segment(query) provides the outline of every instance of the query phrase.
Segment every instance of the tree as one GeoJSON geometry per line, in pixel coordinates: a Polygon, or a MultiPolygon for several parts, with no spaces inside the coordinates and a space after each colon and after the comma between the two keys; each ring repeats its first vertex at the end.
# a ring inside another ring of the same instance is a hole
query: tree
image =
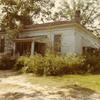
{"type": "Polygon", "coordinates": [[[2,11],[1,15],[3,15],[0,20],[1,29],[6,32],[10,39],[16,38],[19,35],[17,34],[21,32],[25,25],[32,25],[34,23],[39,23],[39,21],[44,22],[43,18],[44,18],[46,22],[46,20],[51,18],[51,8],[55,7],[54,6],[54,2],[53,2],[50,0],[0,0],[0,4],[2,7],[2,11]]]}
{"type": "Polygon", "coordinates": [[[43,23],[43,17],[46,21],[47,18],[48,20],[51,14],[51,10],[50,9],[54,7],[54,3],[50,0],[1,0],[1,2],[0,2],[2,6],[2,14],[3,14],[1,26],[2,24],[4,28],[4,26],[6,27],[10,27],[8,28],[12,29],[16,28],[19,25],[30,25],[34,23],[34,21],[40,21],[37,19],[40,19],[43,23]]]}
{"type": "Polygon", "coordinates": [[[32,20],[33,15],[35,15],[39,13],[40,11],[40,7],[38,6],[38,2],[41,2],[41,0],[1,0],[1,2],[0,2],[2,6],[2,15],[3,13],[2,21],[1,25],[3,25],[3,27],[9,27],[9,29],[13,29],[17,27],[19,25],[29,25],[33,23],[33,18],[32,20]]]}
{"type": "Polygon", "coordinates": [[[100,29],[100,4],[99,0],[70,0],[70,4],[68,1],[69,0],[67,0],[65,1],[61,4],[61,6],[57,12],[55,13],[56,17],[56,20],[62,20],[62,19],[70,21],[75,19],[75,13],[77,10],[80,11],[80,19],[81,17],[80,21],[80,25],[81,24],[87,28],[88,29],[94,31],[96,31],[97,36],[99,34],[97,33],[100,29]]]}
{"type": "Polygon", "coordinates": [[[45,0],[42,2],[38,3],[38,5],[39,5],[41,10],[40,13],[38,13],[35,17],[34,15],[34,19],[36,19],[36,24],[37,22],[40,23],[45,23],[50,21],[54,21],[54,17],[53,17],[55,6],[55,0],[45,0]]]}

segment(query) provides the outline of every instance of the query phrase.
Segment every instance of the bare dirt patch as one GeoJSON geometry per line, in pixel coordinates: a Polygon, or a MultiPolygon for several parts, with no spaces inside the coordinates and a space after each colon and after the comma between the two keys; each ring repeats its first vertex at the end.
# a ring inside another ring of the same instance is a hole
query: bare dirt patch
{"type": "Polygon", "coordinates": [[[58,87],[60,88],[53,86],[55,87],[51,86],[53,87],[47,86],[42,86],[38,84],[33,84],[28,81],[28,74],[26,75],[19,75],[15,72],[11,71],[0,71],[0,100],[100,100],[100,94],[96,93],[96,92],[90,89],[84,88],[77,85],[73,85],[64,87],[58,87]]]}

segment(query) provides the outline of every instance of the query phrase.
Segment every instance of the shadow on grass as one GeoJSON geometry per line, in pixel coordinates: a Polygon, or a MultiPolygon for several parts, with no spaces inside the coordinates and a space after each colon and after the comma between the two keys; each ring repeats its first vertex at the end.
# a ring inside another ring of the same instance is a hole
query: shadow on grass
{"type": "Polygon", "coordinates": [[[0,70],[0,78],[7,78],[11,76],[15,76],[19,74],[18,72],[11,70],[0,70]]]}
{"type": "MultiPolygon", "coordinates": [[[[77,98],[77,100],[82,98],[87,98],[85,99],[90,98],[91,98],[92,95],[97,94],[97,92],[91,89],[79,86],[80,85],[69,85],[65,87],[62,88],[66,88],[69,89],[69,95],[67,95],[73,98],[77,98]]],[[[99,94],[99,96],[100,96],[100,95],[99,94]]],[[[99,99],[100,99],[100,98],[99,97],[99,99]]],[[[84,99],[82,99],[82,100],[83,100],[84,99]]]]}

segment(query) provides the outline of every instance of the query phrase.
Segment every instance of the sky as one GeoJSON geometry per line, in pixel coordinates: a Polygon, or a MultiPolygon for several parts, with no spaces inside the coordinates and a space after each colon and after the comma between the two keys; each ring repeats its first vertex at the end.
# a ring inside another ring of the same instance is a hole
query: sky
{"type": "MultiPolygon", "coordinates": [[[[62,7],[60,5],[64,2],[62,1],[67,1],[71,6],[73,4],[73,0],[51,0],[56,2],[55,5],[56,3],[55,8],[54,10],[53,8],[53,11],[57,11],[59,6],[62,7]]],[[[2,17],[1,10],[2,12],[1,8],[2,8],[0,5],[0,20],[2,17]]],[[[100,21],[95,21],[95,25],[98,25],[96,24],[100,21]]],[[[83,0],[83,1],[87,1],[88,0],[83,0]]],[[[79,0],[74,0],[77,1],[79,0]]],[[[41,23],[40,20],[39,22],[41,23]]],[[[100,27],[99,25],[98,28],[100,27]]],[[[92,0],[89,0],[90,1],[92,0]]],[[[100,3],[100,2],[99,1],[99,3],[100,3]]],[[[99,12],[100,12],[100,11],[99,10],[99,12]]],[[[36,21],[37,23],[37,20],[36,21]]]]}
{"type": "MultiPolygon", "coordinates": [[[[68,1],[68,2],[71,6],[73,2],[73,0],[55,0],[55,1],[56,3],[55,2],[56,6],[55,4],[55,9],[53,9],[53,11],[57,11],[58,7],[64,2],[62,1],[68,1]]],[[[1,9],[3,7],[0,7],[0,12],[1,13],[1,9]]],[[[1,14],[0,15],[0,17],[3,15],[1,14]]],[[[74,0],[77,1],[79,0],[74,0]]],[[[54,1],[54,0],[51,0],[53,1],[54,1]]],[[[85,1],[86,0],[84,0],[84,1],[85,1]]],[[[90,1],[91,0],[89,0],[89,1],[90,1]]]]}
{"type": "MultiPolygon", "coordinates": [[[[63,1],[67,1],[65,0],[55,0],[56,4],[56,8],[60,6],[63,2],[63,1]]],[[[73,0],[67,0],[69,3],[69,4],[73,3],[71,1],[73,0]]]]}

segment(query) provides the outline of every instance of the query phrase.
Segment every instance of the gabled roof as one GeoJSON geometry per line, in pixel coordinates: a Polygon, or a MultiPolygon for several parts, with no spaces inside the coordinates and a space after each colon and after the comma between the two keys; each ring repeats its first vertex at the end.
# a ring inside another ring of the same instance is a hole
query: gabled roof
{"type": "Polygon", "coordinates": [[[76,27],[81,30],[84,31],[89,34],[100,42],[100,40],[94,35],[93,34],[90,30],[86,29],[84,26],[79,23],[75,21],[55,21],[57,22],[52,22],[39,24],[27,25],[24,27],[23,32],[32,31],[44,30],[48,30],[58,28],[63,28],[72,27],[76,27]]]}
{"type": "Polygon", "coordinates": [[[56,22],[52,22],[39,24],[28,25],[24,26],[24,27],[23,31],[27,31],[38,30],[47,29],[51,28],[60,27],[67,25],[73,24],[77,22],[74,21],[54,21],[56,22]]]}
{"type": "Polygon", "coordinates": [[[26,24],[25,29],[33,28],[40,27],[42,27],[52,26],[56,25],[67,24],[74,23],[71,21],[54,21],[56,22],[51,22],[39,24],[27,25],[26,24]]]}
{"type": "Polygon", "coordinates": [[[62,28],[71,27],[80,27],[80,28],[85,30],[89,32],[91,32],[91,31],[87,29],[82,25],[74,20],[72,21],[59,21],[44,23],[40,24],[26,25],[24,27],[23,32],[28,31],[34,31],[47,29],[48,30],[49,29],[60,28],[64,27],[62,28]]]}

